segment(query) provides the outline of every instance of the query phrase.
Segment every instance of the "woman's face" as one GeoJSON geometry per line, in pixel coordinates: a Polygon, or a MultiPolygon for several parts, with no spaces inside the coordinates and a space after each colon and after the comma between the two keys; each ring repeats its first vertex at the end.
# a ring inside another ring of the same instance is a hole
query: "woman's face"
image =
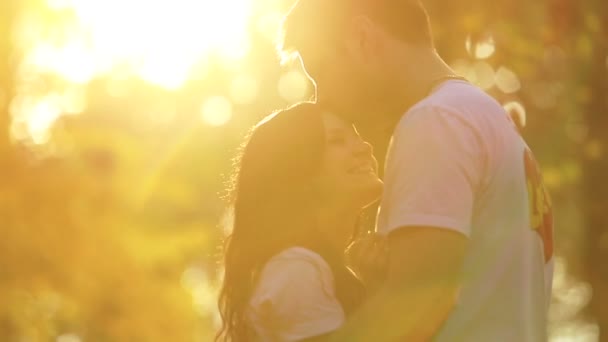
{"type": "Polygon", "coordinates": [[[323,202],[327,204],[334,204],[339,206],[346,205],[350,207],[363,208],[377,200],[382,192],[383,185],[377,174],[377,162],[372,153],[372,148],[370,144],[363,140],[356,130],[353,125],[347,123],[337,116],[330,113],[323,113],[323,120],[326,142],[326,149],[321,167],[320,180],[319,184],[323,202]]]}

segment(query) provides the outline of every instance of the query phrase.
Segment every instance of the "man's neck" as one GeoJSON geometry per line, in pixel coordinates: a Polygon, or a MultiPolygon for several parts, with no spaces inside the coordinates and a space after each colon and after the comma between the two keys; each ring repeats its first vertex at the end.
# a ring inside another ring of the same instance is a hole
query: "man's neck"
{"type": "Polygon", "coordinates": [[[404,64],[398,68],[401,70],[400,76],[397,80],[397,87],[391,97],[394,98],[394,101],[386,101],[382,115],[387,118],[383,128],[387,133],[391,134],[394,128],[403,115],[411,108],[429,95],[442,79],[447,79],[451,76],[457,75],[441,58],[434,50],[426,49],[421,49],[414,52],[412,57],[404,58],[404,64]],[[418,61],[415,65],[411,65],[412,60],[418,61]]]}

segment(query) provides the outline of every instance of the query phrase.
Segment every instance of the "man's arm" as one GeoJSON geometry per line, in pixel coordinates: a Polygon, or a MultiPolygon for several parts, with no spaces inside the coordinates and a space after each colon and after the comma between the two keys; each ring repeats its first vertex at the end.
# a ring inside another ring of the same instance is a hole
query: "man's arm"
{"type": "Polygon", "coordinates": [[[345,325],[327,337],[320,340],[331,341],[426,341],[431,339],[442,325],[455,303],[460,281],[459,277],[467,244],[467,237],[452,230],[428,227],[407,227],[393,231],[389,237],[391,254],[387,280],[383,287],[346,321],[345,325]]]}
{"type": "Polygon", "coordinates": [[[345,325],[332,334],[329,340],[342,342],[361,341],[426,341],[434,337],[454,307],[461,280],[463,262],[472,228],[472,219],[476,192],[483,180],[487,152],[476,125],[469,120],[469,116],[442,106],[423,106],[408,113],[408,119],[397,126],[387,159],[384,201],[388,204],[381,228],[383,232],[389,232],[389,268],[386,282],[357,312],[347,318],[345,325]]]}

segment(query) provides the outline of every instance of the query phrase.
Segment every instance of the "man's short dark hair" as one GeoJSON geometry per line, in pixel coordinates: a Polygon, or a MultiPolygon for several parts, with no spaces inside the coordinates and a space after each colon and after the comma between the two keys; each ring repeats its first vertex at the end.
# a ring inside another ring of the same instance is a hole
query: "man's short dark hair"
{"type": "Polygon", "coordinates": [[[283,21],[283,39],[280,46],[283,51],[298,51],[301,45],[312,42],[319,42],[328,38],[339,39],[340,29],[347,20],[353,16],[361,14],[367,16],[386,30],[407,43],[423,46],[433,46],[429,17],[420,0],[298,0],[283,21]]]}

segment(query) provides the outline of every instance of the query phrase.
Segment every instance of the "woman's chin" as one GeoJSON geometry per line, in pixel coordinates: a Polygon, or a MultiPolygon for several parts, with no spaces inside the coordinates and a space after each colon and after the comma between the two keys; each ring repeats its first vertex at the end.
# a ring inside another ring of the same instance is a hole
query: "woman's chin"
{"type": "Polygon", "coordinates": [[[360,195],[355,197],[359,198],[360,208],[365,208],[377,202],[381,198],[383,190],[383,183],[380,179],[376,178],[375,180],[371,180],[362,187],[359,193],[360,195]]]}

